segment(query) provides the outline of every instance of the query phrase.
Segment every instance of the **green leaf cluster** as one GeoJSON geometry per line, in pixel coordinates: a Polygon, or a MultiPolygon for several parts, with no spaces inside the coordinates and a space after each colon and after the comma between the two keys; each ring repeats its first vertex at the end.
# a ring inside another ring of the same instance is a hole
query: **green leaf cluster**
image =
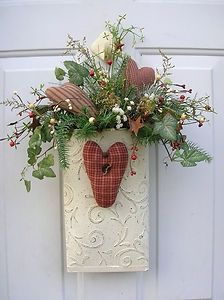
{"type": "Polygon", "coordinates": [[[58,79],[60,81],[64,80],[65,76],[67,76],[69,81],[70,82],[79,86],[84,84],[84,78],[86,78],[87,77],[89,73],[87,68],[86,68],[82,65],[74,61],[64,61],[64,65],[67,71],[66,71],[61,68],[55,68],[55,73],[56,79],[58,79]]]}
{"type": "Polygon", "coordinates": [[[150,145],[150,144],[159,142],[160,138],[160,136],[159,135],[154,133],[153,126],[150,126],[150,124],[146,124],[139,130],[137,135],[136,137],[138,142],[143,145],[150,145]]]}
{"type": "Polygon", "coordinates": [[[32,172],[33,177],[37,178],[41,180],[45,177],[56,177],[56,176],[54,172],[51,167],[54,165],[54,156],[51,154],[49,154],[41,160],[37,165],[38,168],[32,172]]]}
{"type": "Polygon", "coordinates": [[[30,192],[31,188],[31,181],[24,179],[24,182],[27,192],[30,192]]]}
{"type": "Polygon", "coordinates": [[[54,159],[53,154],[46,155],[48,150],[41,154],[42,150],[42,144],[48,142],[52,142],[52,135],[50,134],[50,130],[48,125],[49,123],[49,118],[46,118],[44,123],[40,126],[36,127],[29,141],[27,150],[28,160],[28,166],[23,170],[21,174],[26,188],[28,192],[31,190],[31,181],[25,179],[25,173],[29,167],[33,167],[32,176],[41,180],[45,177],[57,177],[51,167],[54,165],[54,159]]]}
{"type": "Polygon", "coordinates": [[[176,150],[174,153],[173,158],[174,161],[180,162],[183,167],[192,167],[197,165],[197,163],[203,161],[210,162],[211,160],[212,159],[210,155],[202,149],[201,150],[198,146],[191,142],[184,142],[181,146],[181,148],[176,150]]]}
{"type": "Polygon", "coordinates": [[[174,117],[169,113],[168,113],[161,119],[163,120],[155,122],[154,127],[153,134],[160,135],[160,136],[162,139],[166,139],[172,141],[176,140],[177,136],[176,127],[177,129],[177,119],[174,117]]]}
{"type": "Polygon", "coordinates": [[[64,114],[63,113],[58,115],[60,115],[60,124],[59,122],[55,128],[55,138],[58,152],[59,160],[60,164],[63,169],[68,167],[69,165],[68,156],[69,150],[68,145],[67,143],[73,132],[74,128],[76,128],[78,119],[76,115],[70,113],[64,114]]]}
{"type": "Polygon", "coordinates": [[[37,161],[37,157],[41,152],[42,148],[41,147],[42,142],[40,129],[41,128],[37,127],[34,132],[30,139],[28,144],[29,146],[27,150],[28,158],[28,164],[32,166],[34,166],[35,165],[37,161]]]}

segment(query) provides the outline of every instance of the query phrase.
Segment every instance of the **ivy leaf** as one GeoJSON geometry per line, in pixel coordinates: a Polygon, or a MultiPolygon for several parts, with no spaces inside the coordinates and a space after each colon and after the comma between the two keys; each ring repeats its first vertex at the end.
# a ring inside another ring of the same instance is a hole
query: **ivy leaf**
{"type": "Polygon", "coordinates": [[[176,129],[177,125],[177,121],[175,117],[174,117],[169,113],[167,113],[163,118],[161,121],[155,122],[153,133],[154,134],[159,134],[162,138],[166,139],[171,140],[171,141],[176,140],[177,136],[176,129]]]}
{"type": "Polygon", "coordinates": [[[29,141],[29,147],[31,148],[40,147],[41,145],[41,138],[40,129],[39,127],[35,129],[33,134],[29,141]]]}
{"type": "Polygon", "coordinates": [[[42,143],[41,139],[40,128],[36,128],[28,143],[29,147],[27,150],[28,156],[28,164],[33,165],[36,163],[37,159],[37,155],[39,155],[42,149],[41,148],[41,143],[42,143]]]}
{"type": "Polygon", "coordinates": [[[41,147],[37,146],[34,148],[29,148],[27,149],[28,157],[29,158],[28,162],[30,165],[34,165],[36,163],[37,159],[37,155],[39,155],[41,151],[41,147]]]}
{"type": "Polygon", "coordinates": [[[32,176],[41,180],[44,178],[44,175],[41,169],[37,169],[39,170],[35,170],[32,172],[32,176]]]}
{"type": "Polygon", "coordinates": [[[39,169],[43,169],[48,168],[54,165],[54,158],[53,154],[49,154],[38,163],[38,167],[39,169]]]}
{"type": "Polygon", "coordinates": [[[42,125],[41,130],[41,138],[44,143],[46,142],[50,142],[51,141],[53,137],[51,133],[50,134],[50,129],[48,125],[50,123],[46,122],[42,125]]]}
{"type": "Polygon", "coordinates": [[[38,170],[34,170],[32,173],[32,176],[41,180],[45,177],[43,176],[48,177],[56,177],[56,175],[52,169],[50,168],[39,168],[38,170]]]}
{"type": "Polygon", "coordinates": [[[60,81],[64,80],[64,75],[65,77],[66,73],[63,69],[59,68],[56,67],[55,69],[55,73],[56,79],[60,81]]]}
{"type": "Polygon", "coordinates": [[[78,73],[79,75],[83,77],[87,77],[89,73],[88,69],[81,65],[73,61],[64,61],[64,64],[67,70],[70,71],[68,70],[73,70],[73,71],[78,73]]]}
{"type": "Polygon", "coordinates": [[[73,70],[69,70],[68,73],[69,78],[69,82],[74,84],[79,85],[77,86],[83,85],[84,81],[82,76],[81,76],[73,70]]]}
{"type": "Polygon", "coordinates": [[[54,172],[51,168],[44,168],[43,170],[42,168],[43,175],[47,177],[56,177],[55,173],[54,172]]]}
{"type": "Polygon", "coordinates": [[[89,72],[88,73],[88,69],[81,65],[73,61],[65,61],[64,64],[67,70],[68,70],[69,82],[73,83],[77,85],[83,85],[84,81],[84,78],[88,76],[89,72]]]}
{"type": "Polygon", "coordinates": [[[44,158],[37,164],[38,168],[38,169],[33,171],[32,175],[34,175],[32,176],[41,180],[45,177],[56,177],[55,173],[54,172],[50,167],[54,165],[54,157],[51,153],[44,158]]]}
{"type": "Polygon", "coordinates": [[[37,159],[36,156],[36,152],[34,148],[28,148],[27,150],[29,159],[28,160],[28,164],[32,165],[32,166],[36,163],[37,159]]]}
{"type": "Polygon", "coordinates": [[[25,180],[24,181],[27,192],[30,192],[31,188],[31,181],[25,180]]]}

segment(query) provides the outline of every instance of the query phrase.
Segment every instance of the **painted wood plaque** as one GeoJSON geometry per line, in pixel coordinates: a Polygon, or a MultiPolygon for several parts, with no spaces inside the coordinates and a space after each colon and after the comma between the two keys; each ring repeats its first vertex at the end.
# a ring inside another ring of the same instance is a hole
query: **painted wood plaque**
{"type": "Polygon", "coordinates": [[[93,139],[106,152],[111,145],[117,142],[121,142],[125,144],[128,150],[129,158],[129,162],[122,180],[120,186],[115,203],[111,207],[105,208],[99,206],[94,199],[90,181],[87,175],[83,161],[83,149],[85,142],[78,141],[73,137],[70,142],[70,167],[63,173],[64,199],[64,213],[66,248],[66,258],[67,270],[70,272],[113,272],[146,271],[149,267],[149,192],[148,171],[149,167],[148,162],[148,148],[138,145],[137,158],[134,162],[130,159],[132,152],[133,141],[129,132],[125,130],[107,130],[93,139]],[[136,171],[136,175],[131,175],[131,168],[136,171]]]}

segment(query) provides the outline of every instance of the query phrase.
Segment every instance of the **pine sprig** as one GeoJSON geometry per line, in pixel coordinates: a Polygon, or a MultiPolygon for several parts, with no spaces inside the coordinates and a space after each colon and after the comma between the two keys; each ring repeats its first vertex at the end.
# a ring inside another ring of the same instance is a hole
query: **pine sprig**
{"type": "Polygon", "coordinates": [[[71,137],[71,132],[74,128],[76,124],[77,120],[76,121],[76,116],[72,114],[64,114],[64,116],[63,117],[61,113],[60,115],[61,115],[60,121],[55,127],[55,139],[57,147],[60,165],[64,169],[69,167],[69,148],[68,143],[70,135],[71,137]]]}

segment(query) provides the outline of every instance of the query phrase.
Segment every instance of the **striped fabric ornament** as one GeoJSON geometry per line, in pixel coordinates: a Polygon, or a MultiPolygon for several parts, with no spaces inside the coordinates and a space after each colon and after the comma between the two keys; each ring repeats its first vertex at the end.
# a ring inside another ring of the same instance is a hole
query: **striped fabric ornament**
{"type": "Polygon", "coordinates": [[[148,67],[144,67],[139,69],[136,62],[133,59],[129,58],[125,71],[125,74],[126,82],[128,86],[133,85],[140,89],[144,86],[148,86],[152,85],[155,79],[155,72],[152,68],[148,67]]]}
{"type": "Polygon", "coordinates": [[[108,150],[106,153],[103,153],[102,149],[95,141],[89,141],[84,144],[83,153],[84,163],[86,170],[88,176],[90,180],[95,200],[100,207],[109,207],[113,205],[116,199],[119,188],[121,182],[126,168],[128,163],[128,152],[126,147],[124,143],[118,142],[114,143],[108,150]]]}
{"type": "Polygon", "coordinates": [[[87,107],[91,115],[94,116],[96,115],[96,110],[93,104],[86,94],[81,88],[74,84],[70,83],[66,83],[61,86],[47,88],[45,92],[50,101],[52,101],[54,104],[63,109],[74,113],[79,113],[81,112],[83,107],[87,107]]]}

